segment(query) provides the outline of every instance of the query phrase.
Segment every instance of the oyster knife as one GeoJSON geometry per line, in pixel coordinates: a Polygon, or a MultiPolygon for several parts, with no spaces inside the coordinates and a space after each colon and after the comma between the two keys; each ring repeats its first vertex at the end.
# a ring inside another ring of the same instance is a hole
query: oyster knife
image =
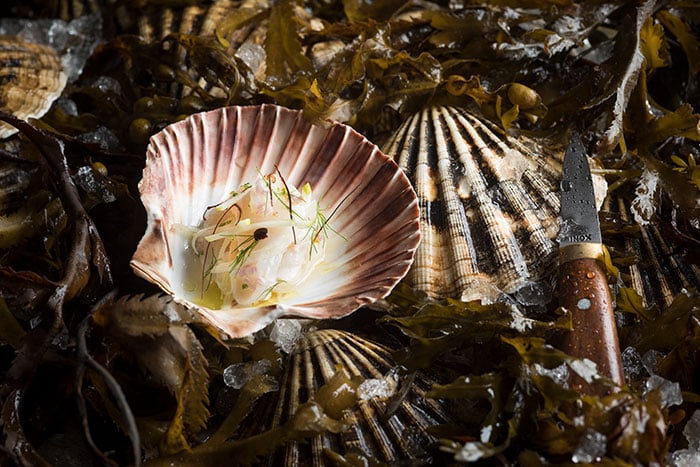
{"type": "MultiPolygon", "coordinates": [[[[572,314],[573,330],[564,334],[560,342],[560,348],[572,356],[588,359],[596,363],[599,374],[608,378],[620,386],[624,381],[619,345],[610,292],[603,263],[603,246],[591,175],[585,150],[578,134],[573,133],[564,158],[561,186],[561,221],[560,244],[559,291],[561,305],[572,314]]],[[[605,386],[589,384],[576,376],[572,381],[573,386],[582,391],[601,394],[605,392],[605,386]]]]}

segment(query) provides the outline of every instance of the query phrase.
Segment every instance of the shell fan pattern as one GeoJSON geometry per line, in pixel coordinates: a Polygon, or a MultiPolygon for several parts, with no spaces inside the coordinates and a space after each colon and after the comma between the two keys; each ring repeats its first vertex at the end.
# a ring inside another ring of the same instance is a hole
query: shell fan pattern
{"type": "Polygon", "coordinates": [[[343,124],[311,125],[300,112],[273,105],[223,108],[193,115],[166,128],[152,137],[147,152],[147,162],[139,188],[148,216],[147,230],[130,262],[137,274],[158,285],[177,301],[198,311],[205,320],[229,337],[241,337],[261,329],[278,317],[339,318],[386,295],[407,272],[420,239],[417,200],[409,181],[393,161],[357,132],[343,124]],[[288,187],[309,186],[326,216],[328,228],[324,256],[292,294],[275,302],[265,301],[248,305],[224,303],[216,306],[200,299],[202,288],[196,289],[204,270],[182,228],[200,224],[206,209],[225,201],[235,190],[268,174],[279,174],[288,187]]]}
{"type": "Polygon", "coordinates": [[[431,427],[455,422],[454,412],[460,408],[450,401],[426,397],[434,384],[441,382],[441,377],[426,371],[416,371],[409,382],[402,380],[405,375],[392,358],[393,349],[355,334],[336,329],[322,329],[307,333],[296,344],[286,365],[280,389],[273,400],[264,399],[251,413],[253,420],[246,420],[240,425],[241,436],[279,427],[288,422],[302,404],[310,400],[326,405],[334,405],[333,410],[343,412],[333,415],[347,424],[347,429],[337,435],[329,432],[317,435],[306,442],[293,441],[278,449],[261,465],[275,466],[326,465],[327,451],[345,455],[353,453],[372,458],[387,465],[428,465],[432,459],[428,454],[438,441],[430,432],[431,427]],[[352,378],[363,382],[355,390],[345,380],[352,378]],[[334,385],[333,381],[337,375],[343,376],[342,380],[334,385]],[[349,397],[356,398],[354,403],[343,402],[349,397]]]}
{"type": "Polygon", "coordinates": [[[407,278],[410,285],[435,298],[458,298],[464,301],[477,300],[488,302],[496,300],[506,294],[513,294],[518,301],[527,305],[543,304],[549,297],[548,285],[544,279],[555,269],[559,223],[559,183],[563,153],[541,149],[533,150],[534,142],[523,139],[509,138],[505,140],[489,123],[465,110],[448,107],[433,107],[416,114],[405,122],[384,147],[385,152],[393,157],[411,180],[418,195],[421,212],[421,244],[417,252],[414,264],[407,278]]]}
{"type": "MultiPolygon", "coordinates": [[[[10,113],[21,119],[40,118],[48,111],[54,102],[61,94],[66,84],[67,77],[63,70],[61,59],[51,47],[44,45],[27,42],[18,37],[0,36],[0,63],[4,66],[0,67],[0,110],[10,113]]],[[[19,130],[4,122],[0,122],[0,139],[8,138],[19,130]]]]}

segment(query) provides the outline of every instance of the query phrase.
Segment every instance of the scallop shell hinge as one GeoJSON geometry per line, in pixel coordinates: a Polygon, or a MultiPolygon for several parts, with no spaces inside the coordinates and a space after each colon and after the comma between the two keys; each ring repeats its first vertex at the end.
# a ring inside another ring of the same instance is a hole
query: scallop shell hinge
{"type": "Polygon", "coordinates": [[[546,279],[554,269],[557,253],[557,237],[559,229],[559,183],[563,153],[539,147],[533,140],[521,138],[504,138],[491,124],[464,110],[450,107],[432,107],[414,115],[401,126],[384,148],[385,152],[394,158],[412,182],[419,199],[422,241],[416,253],[414,264],[407,277],[409,284],[435,298],[458,298],[465,301],[476,300],[493,301],[505,294],[512,295],[523,304],[544,304],[549,297],[546,279]]]}

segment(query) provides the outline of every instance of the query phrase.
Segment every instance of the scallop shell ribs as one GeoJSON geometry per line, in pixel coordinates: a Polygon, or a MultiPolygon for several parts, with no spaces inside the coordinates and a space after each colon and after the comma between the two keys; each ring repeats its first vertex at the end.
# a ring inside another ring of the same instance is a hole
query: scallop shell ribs
{"type": "Polygon", "coordinates": [[[394,158],[412,182],[419,198],[422,240],[408,278],[409,284],[435,298],[453,297],[466,301],[478,299],[486,302],[495,300],[503,294],[513,294],[524,304],[541,304],[547,289],[542,281],[553,271],[557,253],[556,239],[559,229],[559,180],[561,172],[561,156],[557,153],[531,149],[533,141],[510,138],[506,141],[491,125],[467,111],[450,107],[433,107],[416,114],[402,125],[385,147],[385,152],[394,158]]]}
{"type": "Polygon", "coordinates": [[[426,397],[435,382],[433,377],[419,371],[402,384],[399,370],[392,358],[392,350],[380,344],[348,332],[334,329],[324,329],[310,332],[299,340],[287,362],[277,401],[254,412],[256,417],[252,428],[248,422],[242,423],[242,429],[256,431],[283,426],[305,402],[313,400],[338,412],[332,415],[346,424],[348,429],[337,434],[327,432],[317,435],[306,442],[290,442],[271,456],[264,465],[276,466],[317,465],[331,464],[325,454],[331,452],[343,455],[354,453],[390,465],[426,465],[438,440],[428,432],[432,426],[453,422],[455,418],[447,402],[426,397]],[[344,381],[335,385],[331,382],[339,374],[345,379],[360,380],[359,386],[353,389],[344,381]],[[354,393],[355,403],[347,401],[349,392],[354,393]]]}
{"type": "MultiPolygon", "coordinates": [[[[10,113],[23,120],[42,117],[50,108],[53,103],[61,94],[66,84],[67,77],[63,70],[60,58],[53,49],[45,45],[30,43],[16,37],[0,37],[0,110],[10,113]]],[[[4,122],[0,122],[0,139],[6,138],[17,132],[15,128],[4,122]]]]}
{"type": "Polygon", "coordinates": [[[271,105],[224,108],[193,115],[151,137],[140,192],[148,214],[148,227],[130,263],[137,274],[155,283],[181,303],[198,310],[203,318],[229,337],[248,335],[284,315],[318,318],[338,318],[387,295],[409,269],[419,238],[417,197],[407,178],[391,159],[349,126],[331,123],[326,126],[312,125],[297,111],[271,105]],[[234,293],[227,295],[226,274],[232,275],[234,293]],[[212,280],[213,274],[224,274],[224,280],[212,280]],[[248,294],[256,287],[255,297],[248,294]]]}

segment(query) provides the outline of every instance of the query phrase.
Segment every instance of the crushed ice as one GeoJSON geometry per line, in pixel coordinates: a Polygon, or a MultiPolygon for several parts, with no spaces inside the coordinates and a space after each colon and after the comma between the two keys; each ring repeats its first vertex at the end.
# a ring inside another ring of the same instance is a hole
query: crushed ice
{"type": "Polygon", "coordinates": [[[515,298],[519,304],[527,306],[541,306],[549,304],[552,298],[551,287],[543,281],[540,282],[528,281],[514,293],[515,298]]]}
{"type": "Polygon", "coordinates": [[[646,382],[646,390],[645,394],[654,390],[660,391],[661,397],[661,405],[663,409],[674,405],[679,405],[683,403],[683,398],[681,389],[679,383],[671,381],[657,375],[652,375],[646,382]]]}
{"type": "Polygon", "coordinates": [[[296,319],[280,319],[273,322],[269,338],[276,344],[279,349],[286,353],[290,353],[296,343],[302,336],[302,320],[296,319]]]}
{"type": "Polygon", "coordinates": [[[81,134],[76,137],[79,141],[86,143],[99,145],[101,149],[108,151],[117,151],[121,148],[121,144],[118,138],[114,132],[106,127],[102,126],[99,126],[93,131],[81,134]]]}
{"type": "Polygon", "coordinates": [[[109,189],[102,180],[96,179],[94,170],[89,166],[84,166],[79,168],[73,177],[77,185],[87,192],[96,197],[100,201],[104,203],[109,203],[116,200],[116,196],[109,189]]]}
{"type": "Polygon", "coordinates": [[[37,43],[50,46],[62,57],[63,70],[67,77],[69,83],[77,79],[88,59],[92,54],[97,45],[104,41],[102,34],[102,17],[98,14],[91,14],[72,20],[68,22],[56,19],[48,19],[28,20],[13,18],[0,19],[0,35],[17,36],[28,42],[37,43]]]}
{"type": "Polygon", "coordinates": [[[268,374],[271,369],[272,361],[265,359],[260,360],[233,364],[224,369],[223,376],[224,383],[229,387],[236,389],[240,389],[256,376],[268,374]]]}
{"type": "Polygon", "coordinates": [[[632,380],[638,379],[647,376],[646,369],[642,361],[642,358],[636,348],[630,346],[626,348],[621,352],[621,356],[624,373],[632,380]]]}
{"type": "Polygon", "coordinates": [[[681,388],[679,383],[671,381],[656,374],[657,361],[664,355],[658,351],[654,350],[647,351],[643,356],[633,347],[628,347],[621,353],[623,366],[625,373],[630,380],[640,380],[645,379],[644,386],[644,395],[656,390],[660,392],[662,408],[683,404],[683,398],[681,388]]]}
{"type": "Polygon", "coordinates": [[[670,467],[700,467],[700,410],[696,410],[687,422],[683,430],[683,434],[687,440],[688,444],[687,448],[678,450],[667,455],[667,462],[670,467]]]}
{"type": "Polygon", "coordinates": [[[657,192],[659,179],[659,173],[651,171],[646,167],[640,178],[635,191],[635,197],[632,202],[630,208],[635,221],[641,225],[647,225],[656,209],[655,197],[657,192]]]}
{"type": "Polygon", "coordinates": [[[398,369],[394,368],[387,373],[383,378],[374,379],[374,378],[364,380],[358,387],[356,393],[359,400],[367,400],[377,398],[387,398],[392,396],[397,391],[399,379],[398,374],[398,369]]]}

